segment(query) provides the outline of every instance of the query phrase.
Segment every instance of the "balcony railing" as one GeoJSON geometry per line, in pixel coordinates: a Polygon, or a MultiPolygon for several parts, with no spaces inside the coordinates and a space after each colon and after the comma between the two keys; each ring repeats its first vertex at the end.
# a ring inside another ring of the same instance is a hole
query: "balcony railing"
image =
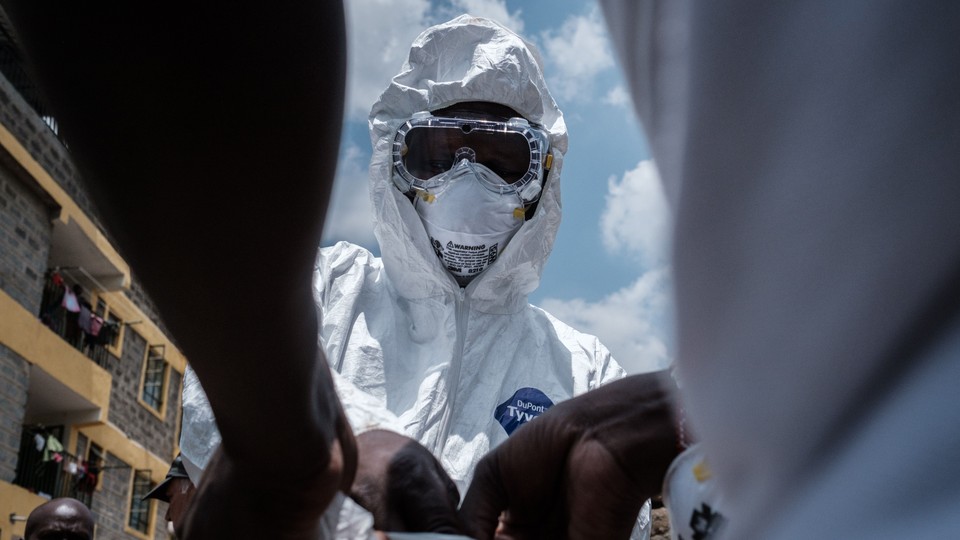
{"type": "Polygon", "coordinates": [[[93,493],[97,485],[102,463],[90,463],[64,451],[58,444],[63,437],[63,426],[46,427],[40,426],[24,426],[21,442],[14,484],[45,497],[72,497],[91,507],[93,493]]]}
{"type": "Polygon", "coordinates": [[[100,366],[106,368],[110,355],[106,347],[115,343],[119,331],[119,325],[113,321],[105,321],[100,313],[94,312],[91,304],[87,301],[78,285],[67,282],[59,272],[54,270],[47,273],[39,316],[42,322],[76,349],[90,358],[100,366]]]}

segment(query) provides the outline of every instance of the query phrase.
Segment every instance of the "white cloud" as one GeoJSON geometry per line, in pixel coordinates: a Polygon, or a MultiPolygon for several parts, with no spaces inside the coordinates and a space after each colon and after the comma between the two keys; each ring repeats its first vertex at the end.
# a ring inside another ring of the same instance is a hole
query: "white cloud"
{"type": "Polygon", "coordinates": [[[411,43],[425,28],[464,13],[490,18],[498,21],[516,32],[522,32],[524,25],[520,10],[510,12],[504,0],[453,0],[449,7],[432,7],[430,0],[351,0],[345,3],[348,40],[348,63],[346,113],[349,119],[354,121],[365,120],[372,105],[396,74],[407,57],[411,43]]]}
{"type": "Polygon", "coordinates": [[[336,177],[324,227],[322,243],[326,245],[342,240],[372,248],[376,245],[373,229],[373,214],[369,198],[369,187],[368,172],[369,154],[364,154],[356,145],[348,145],[340,154],[336,177]]]}
{"type": "Polygon", "coordinates": [[[410,44],[432,22],[429,16],[431,7],[429,0],[351,0],[345,3],[348,40],[348,65],[346,113],[351,120],[365,120],[372,105],[398,72],[409,51],[410,44]]]}
{"type": "Polygon", "coordinates": [[[467,13],[471,15],[492,19],[498,22],[517,33],[522,33],[524,27],[524,23],[521,10],[510,13],[506,5],[505,0],[452,0],[453,8],[459,13],[467,13]]]}
{"type": "Polygon", "coordinates": [[[540,35],[547,65],[545,69],[550,87],[558,98],[568,100],[579,98],[588,100],[593,89],[593,81],[598,74],[614,66],[614,60],[608,38],[606,28],[598,9],[594,8],[588,14],[571,16],[561,25],[560,29],[546,32],[540,35]]]}
{"type": "Polygon", "coordinates": [[[631,285],[612,293],[597,301],[548,299],[542,302],[542,307],[573,327],[598,336],[628,372],[636,373],[666,368],[672,360],[671,342],[672,298],[667,252],[667,241],[669,230],[669,212],[656,168],[652,161],[641,161],[636,168],[625,172],[619,180],[614,176],[609,179],[605,207],[601,215],[600,224],[605,248],[612,253],[623,254],[636,259],[645,270],[631,285]]]}
{"type": "Polygon", "coordinates": [[[654,161],[646,160],[639,163],[636,168],[626,172],[619,181],[613,176],[608,181],[608,192],[606,196],[606,204],[601,216],[600,225],[605,248],[612,253],[626,251],[636,256],[641,263],[650,266],[658,266],[666,263],[668,256],[668,242],[670,223],[670,213],[654,161]]]}
{"type": "Polygon", "coordinates": [[[632,284],[595,302],[588,302],[581,299],[566,300],[546,299],[541,303],[542,307],[561,320],[579,330],[597,336],[610,350],[616,360],[631,374],[663,369],[671,364],[673,355],[670,334],[671,309],[672,305],[668,270],[664,267],[644,273],[632,284]]]}
{"type": "Polygon", "coordinates": [[[631,99],[629,94],[622,85],[618,85],[610,89],[610,90],[603,100],[607,104],[619,107],[631,106],[631,99]]]}

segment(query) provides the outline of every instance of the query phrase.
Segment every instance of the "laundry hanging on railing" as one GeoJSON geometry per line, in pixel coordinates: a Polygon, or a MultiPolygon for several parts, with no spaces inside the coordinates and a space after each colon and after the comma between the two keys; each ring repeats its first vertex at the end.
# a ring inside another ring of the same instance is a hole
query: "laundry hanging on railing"
{"type": "Polygon", "coordinates": [[[89,335],[95,338],[98,336],[105,321],[102,317],[96,314],[92,314],[90,321],[90,330],[89,335]]]}
{"type": "Polygon", "coordinates": [[[77,294],[74,290],[65,287],[65,290],[62,301],[62,306],[70,313],[79,313],[81,309],[77,294]]]}
{"type": "Polygon", "coordinates": [[[77,492],[88,493],[92,493],[97,486],[100,467],[87,461],[82,461],[77,467],[77,471],[75,475],[77,479],[75,484],[77,492]]]}
{"type": "Polygon", "coordinates": [[[107,321],[102,313],[94,312],[92,305],[84,295],[84,289],[77,283],[71,284],[62,277],[57,268],[47,272],[45,283],[44,294],[41,304],[40,318],[43,323],[73,346],[95,360],[104,368],[107,356],[100,347],[112,345],[120,332],[120,323],[107,321]]]}
{"type": "Polygon", "coordinates": [[[91,325],[91,321],[92,313],[89,305],[84,303],[80,305],[78,320],[78,325],[83,332],[88,335],[92,334],[91,325]]]}

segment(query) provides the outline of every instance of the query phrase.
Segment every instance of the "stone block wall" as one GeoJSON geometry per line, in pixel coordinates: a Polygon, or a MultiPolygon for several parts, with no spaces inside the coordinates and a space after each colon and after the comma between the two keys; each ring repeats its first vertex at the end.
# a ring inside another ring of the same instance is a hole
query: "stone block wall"
{"type": "Polygon", "coordinates": [[[0,72],[0,120],[4,125],[20,142],[89,217],[99,224],[99,215],[82,182],[80,175],[67,149],[50,128],[35,112],[8,80],[0,72]]]}
{"type": "Polygon", "coordinates": [[[6,167],[0,167],[0,255],[0,288],[33,314],[38,314],[40,306],[52,235],[52,224],[49,208],[6,167]]]}
{"type": "Polygon", "coordinates": [[[15,477],[23,422],[27,400],[27,392],[29,384],[29,365],[24,359],[4,345],[0,344],[0,481],[12,482],[15,477]]]}
{"type": "MultiPolygon", "coordinates": [[[[124,531],[129,517],[130,488],[135,471],[126,463],[108,453],[106,466],[101,476],[100,488],[93,497],[92,510],[97,520],[97,540],[129,540],[137,537],[124,531]]],[[[155,528],[147,535],[151,538],[159,540],[169,538],[166,529],[165,515],[167,504],[159,501],[154,501],[155,528]]]]}
{"type": "Polygon", "coordinates": [[[174,339],[160,317],[160,313],[153,302],[147,294],[146,291],[137,279],[135,273],[131,277],[131,285],[129,289],[124,291],[124,294],[169,338],[175,342],[174,339]]]}
{"type": "Polygon", "coordinates": [[[129,465],[108,452],[105,467],[101,474],[100,486],[93,496],[92,508],[97,520],[97,540],[129,540],[132,536],[124,532],[128,514],[129,498],[132,475],[134,471],[129,465]]]}
{"type": "Polygon", "coordinates": [[[165,415],[163,421],[154,414],[138,399],[141,388],[141,378],[148,342],[135,330],[136,325],[126,327],[123,334],[123,343],[120,360],[112,356],[107,368],[113,379],[109,418],[112,423],[121,427],[127,435],[153,451],[159,456],[172,458],[177,432],[177,417],[179,413],[180,397],[181,375],[168,367],[170,372],[164,399],[165,415]]]}

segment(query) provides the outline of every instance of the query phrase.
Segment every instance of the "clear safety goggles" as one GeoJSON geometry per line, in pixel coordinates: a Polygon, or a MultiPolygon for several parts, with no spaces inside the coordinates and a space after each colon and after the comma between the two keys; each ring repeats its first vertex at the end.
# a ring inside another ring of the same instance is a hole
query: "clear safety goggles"
{"type": "Polygon", "coordinates": [[[487,188],[500,193],[516,193],[524,203],[534,202],[539,196],[545,175],[552,163],[547,135],[544,130],[522,118],[517,117],[504,121],[467,118],[437,117],[428,112],[418,112],[398,129],[393,141],[392,154],[394,168],[393,181],[401,191],[406,193],[412,190],[428,191],[441,185],[445,174],[464,159],[483,167],[475,167],[484,171],[482,178],[487,188]]]}

